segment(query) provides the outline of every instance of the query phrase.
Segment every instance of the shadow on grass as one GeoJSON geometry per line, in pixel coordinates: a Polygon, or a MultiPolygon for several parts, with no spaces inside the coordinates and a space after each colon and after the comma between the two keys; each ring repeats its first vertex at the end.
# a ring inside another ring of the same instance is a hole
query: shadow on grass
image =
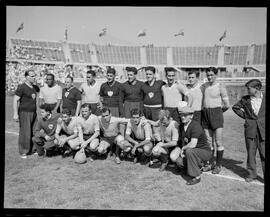
{"type": "MultiPolygon", "coordinates": [[[[241,166],[237,165],[243,163],[243,161],[238,161],[236,160],[223,158],[223,162],[222,166],[231,171],[242,178],[246,178],[248,175],[248,173],[246,169],[241,166]]],[[[264,183],[264,179],[262,177],[258,176],[257,179],[259,181],[263,183],[264,183]]]]}

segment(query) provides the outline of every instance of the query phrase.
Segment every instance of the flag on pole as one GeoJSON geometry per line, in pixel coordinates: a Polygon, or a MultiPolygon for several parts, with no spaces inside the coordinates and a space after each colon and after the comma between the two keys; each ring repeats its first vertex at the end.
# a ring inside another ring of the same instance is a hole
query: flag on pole
{"type": "Polygon", "coordinates": [[[138,37],[142,37],[146,36],[146,30],[144,30],[138,33],[138,37]]]}
{"type": "Polygon", "coordinates": [[[68,41],[68,31],[66,26],[65,33],[65,37],[64,35],[66,41],[67,39],[68,41]]]}
{"type": "Polygon", "coordinates": [[[20,23],[22,24],[17,28],[16,34],[17,33],[22,30],[23,30],[24,26],[24,23],[20,23]]]}
{"type": "Polygon", "coordinates": [[[219,41],[222,41],[226,36],[226,29],[223,34],[219,39],[219,41]]]}
{"type": "Polygon", "coordinates": [[[176,37],[181,35],[182,36],[184,36],[184,30],[182,28],[178,33],[174,34],[175,38],[176,37]]]}
{"type": "Polygon", "coordinates": [[[107,28],[103,28],[101,32],[99,33],[99,37],[105,36],[107,32],[107,28]]]}

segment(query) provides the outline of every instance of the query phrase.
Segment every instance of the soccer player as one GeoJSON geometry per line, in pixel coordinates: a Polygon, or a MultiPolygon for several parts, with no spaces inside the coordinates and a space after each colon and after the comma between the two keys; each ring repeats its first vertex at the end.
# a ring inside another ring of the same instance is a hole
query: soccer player
{"type": "Polygon", "coordinates": [[[32,140],[37,150],[38,155],[41,156],[50,156],[54,150],[55,152],[56,150],[56,144],[54,143],[56,126],[57,126],[57,120],[59,119],[60,115],[59,113],[52,113],[52,109],[50,105],[46,104],[42,104],[40,107],[40,111],[41,117],[38,121],[37,125],[35,130],[36,132],[32,140]]]}
{"type": "Polygon", "coordinates": [[[125,136],[126,140],[133,144],[133,147],[131,153],[136,156],[134,158],[134,163],[137,163],[138,159],[138,157],[137,157],[139,153],[143,153],[147,158],[150,158],[152,152],[153,144],[151,140],[152,140],[152,130],[150,124],[145,121],[144,122],[141,118],[142,114],[138,108],[135,108],[130,111],[131,115],[131,118],[127,125],[125,136]]]}
{"type": "Polygon", "coordinates": [[[193,108],[194,111],[193,116],[193,120],[197,120],[200,124],[201,123],[201,119],[202,101],[203,97],[201,89],[201,85],[199,81],[200,72],[193,71],[189,71],[191,72],[188,72],[188,82],[186,85],[190,94],[192,98],[192,102],[189,106],[193,108]]]}
{"type": "Polygon", "coordinates": [[[80,88],[78,89],[81,91],[83,99],[82,102],[85,103],[89,103],[91,107],[91,110],[92,114],[99,115],[101,114],[100,109],[100,95],[99,97],[100,87],[102,85],[95,80],[96,74],[96,72],[92,70],[88,70],[86,75],[87,81],[86,83],[81,84],[80,88]]]}
{"type": "MultiPolygon", "coordinates": [[[[90,104],[86,103],[84,103],[81,107],[81,114],[84,121],[80,123],[82,131],[79,131],[79,135],[81,143],[81,148],[85,148],[87,153],[88,152],[92,152],[92,153],[97,151],[99,144],[100,127],[98,117],[94,114],[92,114],[92,109],[90,104]]],[[[90,156],[89,160],[93,161],[93,160],[92,156],[90,156]]]]}
{"type": "Polygon", "coordinates": [[[143,93],[142,88],[144,84],[140,81],[136,79],[137,71],[138,70],[134,67],[126,67],[127,74],[128,78],[128,80],[122,84],[121,99],[124,105],[124,117],[126,118],[130,118],[131,113],[129,112],[134,108],[139,109],[142,113],[143,109],[143,102],[142,104],[143,97],[143,93]]]}
{"type": "Polygon", "coordinates": [[[25,71],[24,76],[25,76],[25,80],[23,84],[19,85],[15,92],[13,100],[13,118],[17,123],[19,120],[19,136],[18,145],[20,157],[24,159],[27,158],[27,154],[31,154],[32,152],[33,145],[32,141],[34,124],[35,124],[37,114],[36,113],[36,104],[37,92],[39,92],[39,87],[34,84],[36,75],[34,71],[31,69],[25,71]]]}
{"type": "Polygon", "coordinates": [[[150,66],[146,67],[145,66],[146,77],[147,81],[144,83],[143,88],[143,92],[144,96],[143,101],[144,110],[143,112],[145,117],[150,120],[156,121],[158,120],[159,112],[162,108],[163,102],[161,87],[166,84],[164,81],[160,80],[156,80],[155,76],[156,70],[154,67],[150,66]]]}
{"type": "Polygon", "coordinates": [[[177,147],[172,151],[170,155],[170,159],[174,162],[181,168],[187,169],[187,174],[192,178],[186,182],[187,185],[194,185],[200,182],[201,178],[200,178],[202,162],[206,162],[211,159],[212,155],[210,147],[209,147],[205,133],[201,125],[198,121],[194,120],[193,119],[194,110],[188,106],[184,106],[186,107],[179,108],[179,112],[181,119],[182,124],[180,126],[180,132],[182,143],[182,148],[177,147]]]}
{"type": "Polygon", "coordinates": [[[67,109],[71,111],[71,115],[74,116],[78,116],[80,111],[81,101],[81,93],[73,84],[73,77],[69,76],[68,75],[65,79],[65,88],[63,88],[62,95],[62,101],[61,105],[62,109],[67,109]]]}
{"type": "Polygon", "coordinates": [[[46,75],[46,84],[40,90],[39,101],[39,105],[45,104],[49,105],[52,111],[52,113],[57,113],[55,112],[60,111],[60,106],[59,108],[62,98],[62,90],[60,86],[55,83],[55,78],[53,74],[50,73],[46,75]]]}
{"type": "Polygon", "coordinates": [[[169,111],[167,110],[160,110],[159,115],[159,120],[155,122],[156,121],[147,120],[151,125],[156,126],[160,126],[160,131],[159,133],[160,137],[158,142],[156,146],[152,149],[152,153],[154,157],[156,157],[160,159],[162,163],[160,168],[159,171],[163,172],[166,168],[168,163],[168,156],[170,152],[177,144],[179,136],[178,132],[178,128],[179,124],[174,120],[172,118],[169,111]]]}
{"type": "Polygon", "coordinates": [[[170,113],[172,118],[180,124],[180,120],[177,107],[179,102],[183,100],[183,96],[185,96],[189,106],[192,102],[192,98],[187,89],[185,85],[177,81],[175,81],[175,71],[176,70],[171,67],[165,67],[165,71],[167,80],[167,84],[163,85],[161,89],[162,91],[164,102],[164,109],[168,109],[170,113]]]}
{"type": "Polygon", "coordinates": [[[69,156],[72,152],[73,150],[77,150],[80,148],[81,142],[81,141],[78,135],[81,127],[81,123],[83,122],[82,117],[78,116],[71,116],[71,111],[67,109],[63,109],[62,113],[61,118],[59,118],[57,122],[57,126],[55,134],[55,142],[59,147],[63,147],[64,148],[64,152],[62,156],[65,157],[69,156]]]}
{"type": "Polygon", "coordinates": [[[236,103],[232,108],[237,115],[245,120],[244,129],[245,127],[245,139],[247,151],[247,165],[248,175],[245,180],[247,182],[251,182],[257,178],[256,163],[256,153],[258,148],[261,160],[262,168],[264,177],[265,175],[265,94],[261,92],[262,85],[261,81],[257,79],[250,79],[245,85],[248,91],[248,95],[242,97],[241,100],[236,103]]]}
{"type": "Polygon", "coordinates": [[[100,92],[100,97],[101,105],[110,109],[112,115],[116,117],[120,117],[119,116],[123,117],[123,104],[121,100],[120,99],[120,92],[122,91],[122,87],[120,83],[117,81],[115,81],[116,72],[114,68],[109,68],[107,71],[107,82],[106,82],[101,85],[100,92]]]}
{"type": "Polygon", "coordinates": [[[214,157],[215,150],[213,146],[214,142],[214,138],[217,147],[216,154],[216,163],[217,164],[213,165],[213,159],[209,168],[212,169],[213,167],[212,174],[219,174],[221,171],[222,161],[224,149],[222,140],[223,124],[224,123],[223,112],[227,111],[230,107],[228,94],[227,93],[226,87],[222,84],[216,81],[218,70],[214,67],[209,67],[206,73],[208,81],[201,86],[203,97],[202,123],[204,129],[208,140],[209,147],[210,146],[214,157]]]}
{"type": "MultiPolygon", "coordinates": [[[[104,107],[102,110],[102,114],[99,118],[100,126],[100,128],[103,134],[101,137],[100,142],[98,149],[98,154],[103,154],[107,153],[108,148],[112,149],[114,145],[116,145],[115,149],[116,158],[115,156],[115,161],[118,165],[119,164],[121,163],[120,156],[120,148],[127,152],[131,150],[132,146],[128,144],[128,142],[124,140],[124,138],[119,132],[119,127],[120,123],[126,123],[130,120],[129,119],[116,117],[112,116],[111,112],[109,108],[104,107]],[[131,147],[126,147],[129,146],[131,147]]],[[[109,153],[108,157],[111,154],[109,153]]]]}

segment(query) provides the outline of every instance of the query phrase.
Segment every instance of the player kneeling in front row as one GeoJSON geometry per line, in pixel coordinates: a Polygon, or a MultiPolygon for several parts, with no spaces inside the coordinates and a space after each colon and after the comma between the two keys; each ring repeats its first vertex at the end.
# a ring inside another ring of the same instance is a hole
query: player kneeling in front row
{"type": "Polygon", "coordinates": [[[40,106],[40,109],[41,119],[39,119],[37,125],[36,124],[35,134],[33,138],[32,136],[32,140],[37,150],[38,155],[41,156],[50,156],[54,150],[55,152],[56,150],[56,145],[54,142],[55,137],[54,136],[57,124],[57,121],[60,116],[60,114],[54,113],[52,115],[51,107],[48,105],[44,104],[40,106]]]}
{"type": "Polygon", "coordinates": [[[179,124],[175,121],[172,118],[169,111],[167,110],[160,110],[159,115],[159,120],[155,122],[153,121],[147,120],[151,125],[156,126],[160,126],[160,130],[159,134],[160,138],[158,138],[158,142],[156,146],[152,149],[152,153],[154,157],[159,158],[162,163],[160,168],[159,171],[164,171],[166,168],[168,164],[168,156],[173,147],[177,146],[178,137],[179,139],[178,128],[179,124]]]}
{"type": "Polygon", "coordinates": [[[152,152],[153,144],[151,141],[152,134],[152,130],[150,125],[146,120],[142,120],[141,117],[141,112],[136,108],[135,108],[131,110],[130,115],[131,113],[131,118],[127,125],[126,132],[126,140],[133,144],[134,145],[131,151],[132,155],[134,155],[134,162],[135,164],[138,160],[139,155],[143,155],[150,160],[149,158],[150,158],[152,152]]]}
{"type": "Polygon", "coordinates": [[[71,154],[73,150],[78,150],[80,147],[81,142],[78,136],[80,128],[81,128],[82,117],[76,116],[72,117],[71,115],[71,111],[67,109],[63,109],[61,117],[59,118],[57,122],[57,126],[55,134],[55,143],[64,149],[64,153],[62,155],[63,157],[67,157],[71,154]]]}
{"type": "Polygon", "coordinates": [[[177,164],[180,168],[187,169],[187,174],[192,177],[186,184],[188,185],[192,185],[196,184],[200,182],[200,178],[201,170],[202,165],[211,159],[212,154],[210,146],[208,145],[207,138],[203,129],[199,122],[192,120],[194,111],[191,107],[186,106],[178,109],[183,125],[180,126],[180,132],[182,143],[182,150],[180,147],[176,147],[171,153],[170,156],[171,160],[177,164]]]}
{"type": "Polygon", "coordinates": [[[116,153],[115,161],[118,165],[119,164],[121,163],[120,156],[120,148],[126,152],[130,151],[132,147],[132,145],[128,143],[120,133],[119,125],[122,123],[126,123],[130,120],[129,119],[116,117],[112,116],[109,108],[104,107],[102,110],[102,115],[103,116],[99,117],[100,128],[102,132],[101,140],[98,149],[98,153],[101,154],[105,154],[109,148],[112,150],[114,145],[115,145],[115,155],[116,153]]]}
{"type": "Polygon", "coordinates": [[[90,104],[88,103],[84,103],[81,107],[81,113],[82,117],[81,128],[79,128],[79,135],[81,143],[81,148],[85,148],[86,153],[90,155],[89,160],[93,162],[93,159],[94,153],[98,151],[99,143],[100,127],[98,118],[96,115],[92,114],[92,109],[90,104]]]}

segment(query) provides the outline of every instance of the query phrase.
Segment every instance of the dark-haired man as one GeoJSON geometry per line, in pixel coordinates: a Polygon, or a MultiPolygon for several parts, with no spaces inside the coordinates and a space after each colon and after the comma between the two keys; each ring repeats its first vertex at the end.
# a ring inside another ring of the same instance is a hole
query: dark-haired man
{"type": "MultiPolygon", "coordinates": [[[[99,144],[100,126],[98,117],[94,114],[92,114],[92,109],[90,104],[86,103],[84,103],[81,107],[81,115],[83,119],[81,123],[81,127],[82,131],[79,131],[79,135],[81,143],[81,148],[86,148],[86,150],[92,154],[97,151],[99,144]]],[[[93,161],[93,159],[91,155],[90,156],[89,160],[93,161]]]]}
{"type": "Polygon", "coordinates": [[[31,154],[33,146],[32,140],[33,134],[33,129],[36,119],[36,104],[37,92],[39,92],[39,87],[35,85],[35,78],[36,76],[34,70],[26,70],[25,73],[25,80],[23,84],[19,85],[15,93],[13,100],[13,111],[14,113],[13,118],[17,123],[19,120],[19,139],[18,143],[19,153],[21,156],[21,158],[27,158],[27,154],[31,154]]]}
{"type": "Polygon", "coordinates": [[[215,151],[214,140],[217,147],[216,154],[216,162],[215,166],[213,159],[210,165],[213,174],[220,174],[221,170],[224,148],[222,139],[223,125],[224,121],[223,112],[227,111],[230,106],[228,94],[225,86],[219,82],[216,81],[218,70],[213,67],[209,67],[206,72],[206,77],[207,75],[208,82],[204,83],[201,87],[203,95],[203,99],[202,122],[202,127],[204,128],[208,141],[208,143],[212,150],[214,155],[215,151]]]}
{"type": "Polygon", "coordinates": [[[65,157],[69,156],[72,152],[73,150],[75,151],[79,149],[82,142],[79,137],[79,132],[82,131],[81,126],[83,121],[81,116],[73,116],[71,115],[71,111],[67,109],[63,109],[61,117],[59,118],[57,122],[57,126],[55,134],[55,142],[58,146],[63,147],[64,151],[63,155],[61,156],[65,157]]]}
{"type": "MultiPolygon", "coordinates": [[[[159,112],[162,108],[163,104],[162,89],[161,91],[162,86],[166,84],[164,81],[160,80],[156,80],[155,76],[156,70],[154,67],[150,66],[146,67],[145,66],[146,79],[148,80],[144,83],[143,88],[143,92],[144,96],[143,101],[143,113],[146,119],[157,121],[159,116],[159,112]]],[[[153,136],[156,140],[158,139],[158,135],[159,127],[157,127],[153,126],[153,136]]]]}
{"type": "Polygon", "coordinates": [[[167,84],[163,85],[161,90],[162,90],[163,97],[164,101],[164,108],[170,111],[171,117],[180,124],[180,119],[178,113],[178,108],[177,110],[178,104],[178,103],[182,101],[185,96],[188,104],[189,106],[192,102],[192,98],[187,89],[185,85],[175,80],[175,69],[171,67],[165,67],[165,71],[167,80],[167,84]]]}
{"type": "Polygon", "coordinates": [[[62,95],[62,101],[61,106],[62,110],[65,109],[67,109],[71,111],[71,115],[74,116],[78,116],[80,111],[81,101],[81,93],[73,84],[73,77],[69,76],[68,75],[65,79],[65,88],[63,88],[62,95]]]}
{"type": "Polygon", "coordinates": [[[38,155],[41,156],[45,155],[46,156],[50,156],[55,149],[56,147],[56,143],[54,142],[55,138],[55,132],[57,125],[57,120],[59,119],[60,115],[59,113],[52,113],[51,108],[51,106],[47,104],[42,104],[40,107],[40,111],[41,117],[38,121],[35,131],[36,131],[35,135],[32,139],[33,142],[37,150],[38,155]]]}
{"type": "Polygon", "coordinates": [[[197,120],[200,124],[201,123],[201,119],[202,101],[203,97],[201,88],[201,85],[199,81],[200,72],[195,71],[191,71],[189,72],[188,73],[188,82],[186,85],[190,94],[192,98],[192,102],[190,105],[190,106],[194,111],[193,116],[193,120],[197,120]]]}
{"type": "Polygon", "coordinates": [[[245,129],[245,138],[247,153],[247,165],[248,175],[245,180],[247,182],[251,182],[257,178],[256,163],[256,156],[257,148],[259,151],[263,171],[263,175],[265,175],[265,94],[261,92],[262,85],[261,81],[257,79],[250,79],[245,85],[248,91],[248,95],[242,97],[241,100],[236,103],[232,108],[235,113],[242,118],[246,120],[244,125],[245,129]]]}
{"type": "Polygon", "coordinates": [[[57,113],[55,112],[60,111],[60,106],[59,108],[62,98],[62,91],[60,86],[55,83],[55,78],[53,74],[50,73],[46,75],[46,82],[44,86],[40,89],[40,93],[39,97],[40,101],[39,100],[39,105],[45,104],[49,105],[52,111],[52,113],[57,113]]]}
{"type": "Polygon", "coordinates": [[[100,109],[100,97],[99,95],[101,84],[95,80],[96,74],[96,72],[92,70],[88,70],[90,71],[87,71],[86,76],[87,82],[82,84],[81,85],[79,89],[81,91],[82,95],[82,103],[89,103],[91,107],[91,110],[92,114],[99,115],[101,114],[100,109]]]}
{"type": "Polygon", "coordinates": [[[130,118],[130,111],[135,108],[142,112],[143,110],[143,106],[142,102],[143,98],[143,93],[142,88],[144,84],[140,81],[136,79],[137,71],[138,70],[134,67],[126,67],[127,74],[128,80],[122,84],[121,99],[124,105],[124,117],[126,118],[130,118]]]}
{"type": "Polygon", "coordinates": [[[120,117],[119,116],[123,117],[123,104],[121,100],[120,99],[120,93],[122,90],[121,84],[117,81],[115,81],[116,72],[114,68],[108,68],[106,78],[107,76],[107,82],[103,83],[100,88],[100,94],[99,92],[100,98],[101,103],[102,101],[102,107],[106,107],[110,109],[112,115],[116,117],[120,117]]]}
{"type": "Polygon", "coordinates": [[[99,154],[103,154],[107,153],[108,148],[112,149],[114,145],[116,145],[115,150],[116,157],[114,159],[117,164],[121,164],[120,155],[120,147],[123,151],[127,152],[130,150],[132,146],[128,148],[128,143],[120,133],[119,125],[122,123],[126,123],[130,120],[129,119],[117,117],[112,116],[110,109],[106,107],[105,106],[102,110],[102,115],[99,117],[100,127],[102,134],[100,141],[99,147],[98,148],[98,152],[99,154]]]}
{"type": "Polygon", "coordinates": [[[153,146],[152,139],[152,130],[150,124],[146,122],[146,120],[141,119],[142,115],[139,109],[135,108],[130,111],[131,118],[127,125],[125,136],[126,140],[133,144],[134,145],[131,152],[135,157],[134,158],[134,163],[138,162],[138,158],[139,154],[144,154],[148,159],[151,155],[153,146]]]}

